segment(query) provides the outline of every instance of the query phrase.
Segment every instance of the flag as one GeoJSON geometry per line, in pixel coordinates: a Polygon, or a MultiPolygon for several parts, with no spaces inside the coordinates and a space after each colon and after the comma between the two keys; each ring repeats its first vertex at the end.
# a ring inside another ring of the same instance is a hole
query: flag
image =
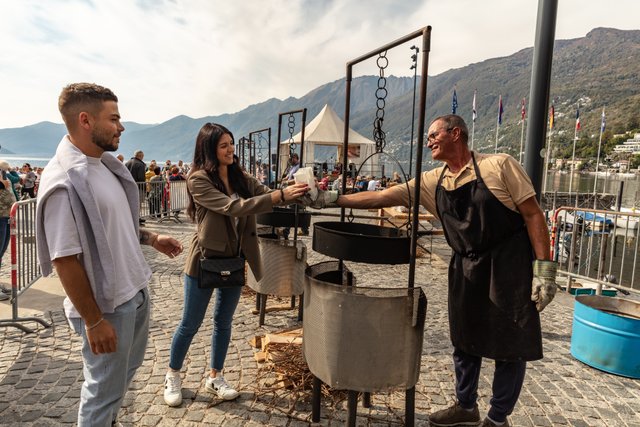
{"type": "Polygon", "coordinates": [[[549,119],[549,129],[552,130],[554,126],[554,121],[555,111],[553,103],[550,108],[549,119]]]}
{"type": "Polygon", "coordinates": [[[456,114],[456,112],[458,105],[456,90],[454,87],[452,102],[452,114],[456,114]]]}
{"type": "Polygon", "coordinates": [[[605,112],[605,108],[603,107],[601,119],[601,132],[604,132],[605,130],[606,125],[605,112]]]}
{"type": "Polygon", "coordinates": [[[499,109],[498,114],[499,112],[498,119],[498,125],[501,125],[502,121],[503,108],[502,97],[500,94],[499,101],[499,109]]]}
{"type": "Polygon", "coordinates": [[[476,90],[474,90],[474,93],[472,107],[472,121],[475,122],[477,117],[476,104],[476,90]]]}
{"type": "Polygon", "coordinates": [[[521,119],[524,120],[525,120],[526,113],[525,104],[525,98],[523,98],[521,102],[521,119]]]}
{"type": "Polygon", "coordinates": [[[579,131],[581,129],[579,113],[579,107],[577,108],[576,117],[576,131],[579,131]]]}

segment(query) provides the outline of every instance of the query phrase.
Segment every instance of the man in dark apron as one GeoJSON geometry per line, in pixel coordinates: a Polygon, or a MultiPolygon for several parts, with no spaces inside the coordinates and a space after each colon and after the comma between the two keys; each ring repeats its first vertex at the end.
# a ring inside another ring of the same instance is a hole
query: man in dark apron
{"type": "MultiPolygon", "coordinates": [[[[450,329],[456,378],[456,403],[449,408],[430,415],[430,423],[434,426],[464,426],[479,425],[481,421],[476,401],[482,357],[496,360],[491,407],[482,426],[509,426],[507,419],[518,399],[525,375],[526,361],[542,359],[542,344],[539,312],[552,300],[556,290],[555,279],[557,265],[549,260],[550,250],[548,230],[544,216],[537,202],[532,184],[522,167],[509,155],[483,155],[470,151],[468,145],[468,129],[462,118],[456,115],[447,115],[434,120],[428,130],[428,143],[433,159],[443,161],[446,166],[422,173],[420,203],[441,220],[446,239],[453,251],[450,263],[448,300],[450,329]]],[[[396,186],[384,191],[337,196],[330,192],[324,192],[309,206],[319,208],[331,205],[352,208],[374,208],[409,204],[407,186],[396,186]]],[[[409,184],[411,195],[415,184],[413,179],[409,184]]]]}

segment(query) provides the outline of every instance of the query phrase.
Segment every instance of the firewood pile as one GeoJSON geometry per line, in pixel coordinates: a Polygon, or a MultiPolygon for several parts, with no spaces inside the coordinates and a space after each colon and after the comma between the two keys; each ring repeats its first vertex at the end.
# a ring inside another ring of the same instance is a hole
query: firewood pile
{"type": "MultiPolygon", "coordinates": [[[[253,357],[259,364],[257,385],[260,393],[278,393],[281,397],[288,394],[296,401],[301,400],[307,402],[311,399],[313,377],[304,359],[302,348],[303,334],[302,327],[290,330],[286,330],[275,333],[269,333],[263,336],[255,336],[251,341],[251,345],[257,350],[253,357]]],[[[321,389],[323,399],[328,398],[340,401],[346,399],[346,392],[332,389],[323,383],[321,389]]]]}

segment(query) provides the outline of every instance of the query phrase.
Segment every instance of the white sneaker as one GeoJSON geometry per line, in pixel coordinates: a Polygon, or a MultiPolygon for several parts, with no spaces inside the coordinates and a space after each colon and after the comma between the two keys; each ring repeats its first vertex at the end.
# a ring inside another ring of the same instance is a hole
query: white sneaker
{"type": "Polygon", "coordinates": [[[180,372],[168,372],[165,377],[164,401],[167,405],[171,407],[175,407],[181,405],[182,401],[181,385],[181,381],[180,372]]]}
{"type": "Polygon", "coordinates": [[[219,375],[214,378],[207,376],[205,384],[205,390],[209,392],[217,394],[218,397],[223,400],[233,400],[239,396],[239,392],[230,386],[226,381],[223,376],[219,375]]]}

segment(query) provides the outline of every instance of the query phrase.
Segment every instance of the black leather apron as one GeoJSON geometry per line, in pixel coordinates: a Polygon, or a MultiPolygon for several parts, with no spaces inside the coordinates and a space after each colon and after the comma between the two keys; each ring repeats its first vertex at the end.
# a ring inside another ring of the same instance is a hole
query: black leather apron
{"type": "Polygon", "coordinates": [[[453,345],[469,354],[499,360],[536,360],[542,358],[542,349],[540,319],[534,303],[530,299],[531,292],[533,252],[522,215],[508,208],[495,197],[484,183],[472,152],[473,164],[477,179],[451,191],[447,191],[441,186],[446,166],[439,178],[436,190],[436,208],[442,223],[446,240],[453,250],[449,268],[449,293],[448,297],[450,332],[453,345]]]}

